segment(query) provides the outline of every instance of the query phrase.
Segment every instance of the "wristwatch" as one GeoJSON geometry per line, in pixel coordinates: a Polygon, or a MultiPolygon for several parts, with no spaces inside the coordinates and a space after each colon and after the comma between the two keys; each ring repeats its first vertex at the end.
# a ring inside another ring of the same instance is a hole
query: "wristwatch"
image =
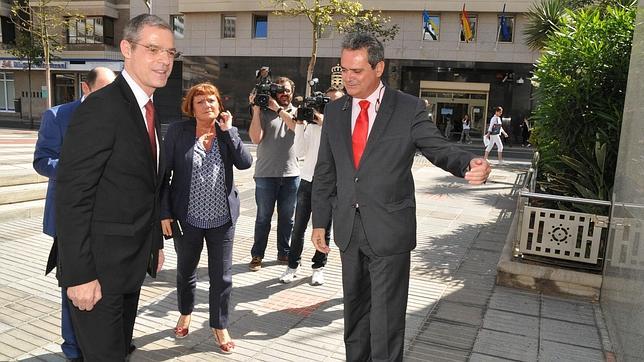
{"type": "Polygon", "coordinates": [[[280,112],[284,109],[281,107],[279,107],[276,111],[276,113],[279,117],[280,112]]]}

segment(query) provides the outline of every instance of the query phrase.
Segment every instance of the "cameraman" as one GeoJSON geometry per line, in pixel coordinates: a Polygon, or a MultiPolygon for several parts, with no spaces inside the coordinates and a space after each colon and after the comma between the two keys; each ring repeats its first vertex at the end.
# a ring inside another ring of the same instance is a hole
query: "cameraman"
{"type": "MultiPolygon", "coordinates": [[[[315,121],[308,123],[300,120],[296,120],[295,133],[295,150],[298,158],[304,158],[301,171],[301,180],[297,195],[297,202],[293,232],[291,236],[291,246],[287,268],[281,276],[279,280],[284,283],[291,283],[298,273],[304,239],[304,235],[311,216],[311,198],[313,175],[317,159],[323,121],[324,116],[316,110],[314,114],[315,121]]],[[[327,259],[327,254],[316,251],[312,259],[312,270],[311,285],[324,285],[324,276],[323,272],[327,259]]],[[[341,98],[345,93],[330,87],[325,94],[332,101],[341,98]]],[[[327,245],[329,245],[331,223],[326,228],[325,237],[327,245]]]]}
{"type": "Polygon", "coordinates": [[[299,176],[300,172],[294,148],[295,122],[292,114],[296,111],[291,102],[293,97],[294,87],[293,81],[285,77],[279,77],[275,83],[282,86],[277,93],[271,94],[265,109],[254,103],[257,94],[253,93],[249,96],[249,100],[252,105],[252,118],[249,130],[249,135],[253,143],[257,145],[257,158],[254,177],[256,185],[255,194],[257,209],[254,236],[254,242],[251,252],[252,259],[249,265],[250,271],[257,271],[261,269],[271,227],[271,221],[276,202],[278,215],[277,236],[277,260],[285,265],[288,261],[289,251],[289,241],[291,234],[298,187],[300,180],[299,176]]]}

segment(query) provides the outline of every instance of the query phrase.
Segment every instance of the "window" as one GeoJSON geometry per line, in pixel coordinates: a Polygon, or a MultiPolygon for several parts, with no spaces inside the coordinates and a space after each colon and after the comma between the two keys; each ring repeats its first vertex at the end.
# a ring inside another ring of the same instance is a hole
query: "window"
{"type": "Polygon", "coordinates": [[[235,38],[236,36],[236,16],[223,16],[222,23],[222,37],[225,38],[235,38]]]}
{"type": "Polygon", "coordinates": [[[431,15],[423,19],[423,35],[422,39],[425,41],[439,41],[440,25],[440,16],[436,15],[431,15]]]}
{"type": "Polygon", "coordinates": [[[68,44],[101,44],[114,45],[114,26],[113,19],[106,17],[85,17],[87,18],[77,20],[69,24],[67,35],[67,40],[68,44]]]}
{"type": "Polygon", "coordinates": [[[1,25],[0,34],[0,43],[8,44],[15,43],[15,26],[10,18],[2,16],[0,19],[0,27],[1,25]]]}
{"type": "MultiPolygon", "coordinates": [[[[469,42],[475,42],[477,37],[477,16],[468,16],[470,27],[472,34],[472,38],[469,42]]],[[[459,38],[461,42],[465,42],[465,37],[463,32],[462,25],[459,34],[460,32],[460,36],[459,38]]],[[[459,17],[459,21],[460,23],[460,19],[459,17]]]]}
{"type": "Polygon", "coordinates": [[[0,72],[0,111],[5,111],[14,110],[14,100],[15,96],[14,79],[14,74],[9,72],[0,72]]]}
{"type": "Polygon", "coordinates": [[[267,30],[268,24],[268,17],[265,15],[254,15],[253,18],[253,38],[267,38],[268,28],[267,30]]]}
{"type": "Polygon", "coordinates": [[[513,43],[514,23],[514,16],[509,16],[505,15],[503,16],[499,16],[498,21],[498,25],[497,30],[498,36],[497,41],[504,43],[513,43]]]}
{"type": "Polygon", "coordinates": [[[172,28],[174,36],[177,39],[183,39],[184,37],[184,16],[182,15],[170,15],[170,24],[172,28]]]}

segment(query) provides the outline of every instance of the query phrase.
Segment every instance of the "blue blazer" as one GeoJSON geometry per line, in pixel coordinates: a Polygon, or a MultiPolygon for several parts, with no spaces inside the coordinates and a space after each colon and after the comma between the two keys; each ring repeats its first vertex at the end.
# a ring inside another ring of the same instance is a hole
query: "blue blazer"
{"type": "Polygon", "coordinates": [[[76,108],[80,105],[81,100],[71,102],[53,107],[45,111],[42,118],[34,154],[33,166],[36,172],[41,175],[49,178],[43,221],[43,232],[48,235],[54,237],[56,236],[54,205],[57,168],[64,136],[71,117],[76,108]]]}
{"type": "MultiPolygon", "coordinates": [[[[164,138],[164,144],[166,155],[166,172],[161,191],[161,219],[177,219],[182,221],[186,220],[189,199],[196,131],[196,119],[191,119],[186,121],[175,122],[170,125],[164,138]]],[[[227,195],[230,214],[234,226],[240,213],[240,204],[239,193],[233,182],[233,166],[241,170],[250,168],[253,160],[250,153],[239,136],[238,129],[234,127],[227,131],[222,131],[216,123],[217,139],[221,156],[224,164],[227,195]]]]}
{"type": "MultiPolygon", "coordinates": [[[[82,102],[78,100],[53,107],[45,111],[42,118],[34,154],[33,166],[38,174],[49,178],[45,204],[45,208],[43,218],[43,232],[49,236],[56,237],[55,217],[55,196],[57,168],[64,136],[73,113],[82,102]]],[[[57,244],[55,239],[47,262],[46,271],[46,275],[56,266],[57,252],[57,244]]]]}

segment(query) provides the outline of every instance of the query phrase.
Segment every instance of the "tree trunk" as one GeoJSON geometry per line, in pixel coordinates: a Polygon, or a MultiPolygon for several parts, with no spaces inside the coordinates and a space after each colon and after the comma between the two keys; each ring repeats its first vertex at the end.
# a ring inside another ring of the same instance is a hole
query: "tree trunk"
{"type": "Polygon", "coordinates": [[[44,57],[45,65],[46,89],[47,93],[46,102],[46,108],[48,109],[52,107],[51,89],[51,79],[50,56],[50,52],[48,32],[46,26],[44,26],[42,35],[44,33],[43,42],[44,57]]]}
{"type": "Polygon", "coordinates": [[[308,97],[311,95],[311,86],[308,82],[312,79],[317,57],[318,43],[318,27],[313,23],[312,47],[312,51],[310,60],[308,65],[307,72],[305,92],[305,96],[308,97]]]}

